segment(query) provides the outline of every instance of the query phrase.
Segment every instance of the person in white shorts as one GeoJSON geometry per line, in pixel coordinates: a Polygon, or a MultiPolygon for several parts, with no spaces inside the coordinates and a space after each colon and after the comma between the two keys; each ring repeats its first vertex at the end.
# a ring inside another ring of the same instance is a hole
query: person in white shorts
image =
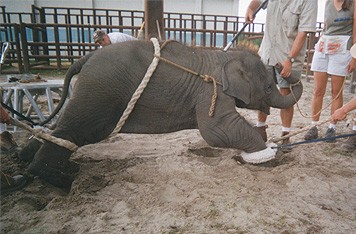
{"type": "MultiPolygon", "coordinates": [[[[355,97],[345,105],[342,107],[336,110],[332,115],[332,121],[337,122],[342,120],[346,118],[347,114],[351,111],[356,109],[356,97],[355,97]]],[[[341,146],[342,149],[348,151],[352,151],[356,149],[356,135],[349,137],[346,142],[344,142],[341,146]]],[[[353,58],[356,58],[356,44],[350,49],[350,53],[353,58]]],[[[354,122],[353,131],[353,133],[356,133],[356,122],[354,122]]]]}
{"type": "MultiPolygon", "coordinates": [[[[327,0],[325,8],[325,27],[319,40],[315,47],[315,51],[312,63],[311,69],[314,73],[314,95],[312,101],[312,124],[316,125],[319,121],[323,103],[323,98],[325,94],[329,75],[331,76],[331,89],[332,96],[331,115],[343,105],[343,96],[342,92],[344,81],[349,74],[355,70],[356,66],[356,59],[352,58],[349,51],[351,47],[356,41],[356,30],[353,30],[355,22],[355,0],[327,0]]],[[[332,119],[325,134],[326,138],[335,136],[336,126],[336,121],[332,119]]],[[[305,140],[310,140],[318,138],[318,127],[313,127],[304,136],[305,140]]],[[[326,142],[334,142],[336,139],[331,139],[326,142]]]]}
{"type": "MultiPolygon", "coordinates": [[[[291,84],[287,81],[289,76],[300,78],[302,71],[305,58],[306,46],[306,40],[308,32],[316,32],[317,6],[317,1],[313,0],[275,0],[273,1],[268,1],[264,8],[267,10],[265,29],[259,52],[262,61],[267,67],[278,83],[279,91],[283,97],[291,93],[290,88],[291,84]],[[279,73],[275,67],[279,62],[283,68],[279,73]]],[[[294,112],[294,106],[280,110],[282,136],[288,135],[291,129],[294,112]]],[[[267,126],[267,114],[258,110],[256,129],[261,135],[264,140],[267,141],[267,135],[266,130],[267,126]]],[[[254,12],[266,1],[260,0],[251,0],[245,16],[245,23],[251,23],[254,19],[254,12]]],[[[291,143],[288,137],[280,144],[285,145],[291,143]]]]}
{"type": "Polygon", "coordinates": [[[138,40],[134,37],[124,33],[118,32],[112,32],[107,34],[102,30],[96,30],[93,37],[94,38],[94,42],[99,44],[100,46],[101,47],[108,46],[108,45],[126,41],[138,40]]]}

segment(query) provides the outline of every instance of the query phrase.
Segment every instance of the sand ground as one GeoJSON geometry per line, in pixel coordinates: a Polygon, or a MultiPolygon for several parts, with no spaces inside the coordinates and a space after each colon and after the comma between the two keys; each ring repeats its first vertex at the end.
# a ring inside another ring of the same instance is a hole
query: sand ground
{"type": "MultiPolygon", "coordinates": [[[[18,160],[15,155],[1,155],[1,169],[11,174],[23,174],[28,176],[28,185],[22,190],[1,196],[1,233],[85,233],[91,234],[116,233],[288,233],[356,233],[356,154],[343,151],[339,148],[345,139],[339,139],[334,143],[321,142],[294,146],[290,152],[279,151],[275,160],[259,165],[244,164],[241,160],[239,150],[215,148],[209,146],[201,137],[198,130],[186,130],[173,133],[153,135],[135,134],[120,134],[102,143],[81,147],[71,158],[81,168],[69,194],[27,173],[27,164],[18,160]]],[[[281,132],[279,110],[273,108],[268,119],[268,130],[269,138],[279,136],[281,132]]],[[[303,113],[310,114],[313,83],[303,81],[305,90],[299,104],[303,113]]],[[[310,119],[302,117],[296,108],[293,126],[294,131],[310,125],[310,119]]],[[[20,146],[26,145],[28,134],[25,132],[14,132],[13,135],[20,146]]],[[[256,121],[256,113],[251,110],[237,110],[253,123],[256,121]]],[[[345,122],[339,122],[337,134],[349,133],[352,126],[347,126],[345,122]]],[[[354,96],[347,84],[344,93],[345,103],[354,96]]],[[[303,141],[303,133],[292,137],[292,142],[303,141]]],[[[330,103],[330,87],[328,87],[325,103],[330,103]]],[[[322,113],[322,120],[329,117],[329,108],[322,113]]],[[[321,125],[321,134],[326,131],[327,125],[321,125]]]]}

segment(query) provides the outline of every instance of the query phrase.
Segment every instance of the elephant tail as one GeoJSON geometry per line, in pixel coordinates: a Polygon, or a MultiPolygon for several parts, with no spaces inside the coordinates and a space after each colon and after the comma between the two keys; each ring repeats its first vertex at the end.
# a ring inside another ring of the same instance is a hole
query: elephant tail
{"type": "Polygon", "coordinates": [[[50,121],[60,110],[63,106],[66,100],[68,94],[70,83],[72,79],[72,77],[80,72],[83,66],[90,58],[95,52],[95,51],[91,53],[90,53],[83,57],[72,65],[67,71],[66,74],[64,81],[61,99],[60,100],[54,111],[43,121],[38,124],[42,126],[50,121]]]}

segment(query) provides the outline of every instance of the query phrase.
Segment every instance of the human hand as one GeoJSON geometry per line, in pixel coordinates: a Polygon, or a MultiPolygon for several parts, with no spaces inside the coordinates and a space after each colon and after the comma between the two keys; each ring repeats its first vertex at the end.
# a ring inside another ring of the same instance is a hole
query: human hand
{"type": "Polygon", "coordinates": [[[291,75],[292,65],[292,64],[289,59],[286,59],[282,64],[283,69],[282,70],[280,73],[280,76],[283,78],[287,78],[291,75]]]}
{"type": "Polygon", "coordinates": [[[245,17],[245,23],[248,24],[253,23],[254,19],[254,14],[253,16],[254,12],[249,8],[248,7],[245,17]]]}
{"type": "Polygon", "coordinates": [[[0,122],[3,123],[9,124],[11,123],[11,119],[7,111],[0,105],[1,110],[0,115],[0,122]]]}
{"type": "Polygon", "coordinates": [[[351,72],[355,71],[356,67],[356,59],[354,58],[352,58],[349,64],[347,69],[348,73],[353,73],[351,72]]]}
{"type": "Polygon", "coordinates": [[[332,121],[335,122],[340,121],[346,118],[347,114],[346,110],[345,112],[343,108],[338,108],[340,109],[337,109],[334,113],[331,118],[332,121]]]}

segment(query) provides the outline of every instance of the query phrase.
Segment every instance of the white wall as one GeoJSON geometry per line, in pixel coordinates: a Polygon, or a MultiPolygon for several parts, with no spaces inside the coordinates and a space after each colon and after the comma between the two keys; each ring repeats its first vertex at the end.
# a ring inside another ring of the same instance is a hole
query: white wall
{"type": "MultiPolygon", "coordinates": [[[[86,8],[100,8],[109,9],[132,10],[145,10],[145,0],[70,0],[1,0],[0,5],[6,6],[6,12],[30,12],[32,3],[38,7],[63,7],[86,8]]],[[[167,12],[190,13],[204,14],[227,15],[237,16],[238,12],[239,0],[164,0],[164,11],[167,12]]]]}

